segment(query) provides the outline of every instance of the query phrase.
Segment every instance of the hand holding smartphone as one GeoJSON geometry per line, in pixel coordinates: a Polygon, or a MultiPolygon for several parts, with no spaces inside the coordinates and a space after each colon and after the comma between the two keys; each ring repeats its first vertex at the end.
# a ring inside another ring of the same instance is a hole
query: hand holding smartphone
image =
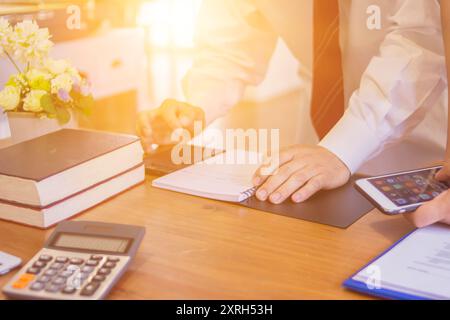
{"type": "Polygon", "coordinates": [[[443,168],[441,166],[375,177],[357,180],[355,184],[356,189],[360,192],[379,209],[386,214],[392,215],[413,212],[423,204],[434,199],[443,192],[449,189],[450,185],[449,183],[437,181],[435,178],[436,173],[443,168]]]}

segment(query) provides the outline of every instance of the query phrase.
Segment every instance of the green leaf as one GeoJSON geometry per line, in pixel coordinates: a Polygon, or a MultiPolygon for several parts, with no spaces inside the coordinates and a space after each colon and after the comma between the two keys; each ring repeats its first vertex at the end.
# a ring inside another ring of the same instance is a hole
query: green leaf
{"type": "Polygon", "coordinates": [[[51,88],[51,82],[43,77],[41,77],[29,82],[30,88],[36,90],[43,90],[49,92],[51,88]]]}
{"type": "Polygon", "coordinates": [[[47,114],[56,114],[57,110],[56,109],[55,103],[54,105],[52,98],[50,94],[46,94],[42,96],[40,101],[43,109],[47,114]]]}
{"type": "Polygon", "coordinates": [[[6,83],[5,86],[12,86],[17,87],[17,84],[14,77],[12,76],[10,76],[10,77],[6,83]]]}
{"type": "Polygon", "coordinates": [[[70,120],[71,119],[71,115],[69,111],[65,108],[61,107],[57,107],[56,110],[56,114],[58,121],[60,125],[64,125],[68,123],[70,120]]]}

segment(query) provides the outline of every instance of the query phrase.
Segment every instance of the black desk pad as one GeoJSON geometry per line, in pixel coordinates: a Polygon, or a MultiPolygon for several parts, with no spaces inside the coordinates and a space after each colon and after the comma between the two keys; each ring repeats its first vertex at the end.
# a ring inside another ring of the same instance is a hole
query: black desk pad
{"type": "Polygon", "coordinates": [[[267,212],[292,218],[304,220],[317,223],[345,229],[349,227],[365,215],[374,209],[370,202],[363,197],[353,186],[355,181],[364,177],[360,176],[354,176],[349,183],[342,187],[331,191],[321,191],[306,202],[299,204],[294,203],[289,199],[282,204],[278,205],[260,201],[254,197],[248,199],[240,204],[243,206],[267,212]]]}
{"type": "MultiPolygon", "coordinates": [[[[364,177],[360,175],[355,175],[348,184],[340,188],[333,190],[320,192],[304,203],[298,204],[293,203],[290,199],[284,203],[279,205],[275,205],[268,202],[262,202],[253,197],[241,203],[242,206],[284,216],[332,226],[345,229],[349,227],[358,220],[374,208],[353,186],[355,181],[364,177]]],[[[145,160],[147,174],[161,176],[183,168],[189,165],[173,165],[171,159],[171,149],[173,146],[160,147],[155,153],[145,156],[145,160]]],[[[194,155],[194,149],[199,147],[192,147],[191,154],[194,155]]],[[[215,154],[218,154],[223,151],[217,150],[215,154]]]]}

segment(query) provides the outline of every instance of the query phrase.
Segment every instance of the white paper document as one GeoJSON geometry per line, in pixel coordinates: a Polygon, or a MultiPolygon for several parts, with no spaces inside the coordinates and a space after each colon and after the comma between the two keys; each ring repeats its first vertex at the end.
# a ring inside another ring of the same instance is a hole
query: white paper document
{"type": "Polygon", "coordinates": [[[7,115],[0,107],[0,140],[10,138],[11,135],[9,123],[7,115]]]}
{"type": "Polygon", "coordinates": [[[368,289],[386,289],[422,298],[435,299],[450,299],[450,227],[442,225],[436,225],[417,230],[403,240],[388,252],[357,274],[353,279],[367,284],[368,289]]]}

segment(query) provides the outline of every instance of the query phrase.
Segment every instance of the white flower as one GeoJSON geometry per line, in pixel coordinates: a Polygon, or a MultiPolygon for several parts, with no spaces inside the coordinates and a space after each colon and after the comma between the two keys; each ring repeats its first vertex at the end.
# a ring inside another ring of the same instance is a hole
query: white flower
{"type": "Polygon", "coordinates": [[[0,55],[1,57],[5,50],[10,50],[10,41],[12,34],[12,29],[9,23],[6,19],[0,17],[0,55]]]}
{"type": "Polygon", "coordinates": [[[66,60],[61,59],[61,60],[46,59],[44,62],[44,66],[48,71],[54,75],[59,75],[64,73],[71,67],[70,63],[66,60]]]}
{"type": "Polygon", "coordinates": [[[71,66],[69,66],[66,71],[66,73],[70,75],[73,79],[75,83],[80,84],[82,80],[82,78],[80,74],[77,69],[71,66]]]}
{"type": "Polygon", "coordinates": [[[52,94],[57,94],[61,89],[67,92],[71,92],[73,83],[73,81],[72,77],[68,74],[64,73],[65,74],[61,74],[54,78],[51,82],[51,90],[52,94]]]}
{"type": "Polygon", "coordinates": [[[47,57],[50,50],[53,44],[50,40],[50,35],[47,28],[40,28],[35,21],[26,20],[14,26],[14,31],[11,39],[15,50],[13,55],[22,62],[27,63],[36,63],[47,57]]]}
{"type": "Polygon", "coordinates": [[[51,79],[51,75],[49,73],[39,69],[33,68],[31,68],[25,75],[28,81],[32,82],[40,79],[43,78],[47,80],[51,79]]]}
{"type": "Polygon", "coordinates": [[[39,112],[43,111],[43,109],[41,105],[41,99],[45,94],[46,96],[47,92],[43,90],[31,90],[24,99],[24,102],[23,109],[27,111],[34,112],[39,112]]]}
{"type": "Polygon", "coordinates": [[[12,86],[7,86],[1,91],[0,92],[0,107],[4,109],[6,111],[14,110],[19,104],[20,100],[20,89],[16,87],[12,86]]]}

